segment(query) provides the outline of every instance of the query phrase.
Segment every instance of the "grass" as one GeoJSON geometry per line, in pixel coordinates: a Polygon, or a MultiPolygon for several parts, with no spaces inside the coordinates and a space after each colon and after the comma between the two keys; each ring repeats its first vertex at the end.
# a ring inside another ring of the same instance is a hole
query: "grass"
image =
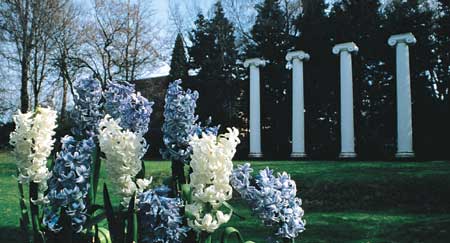
{"type": "MultiPolygon", "coordinates": [[[[268,166],[277,171],[288,171],[296,181],[303,201],[307,229],[296,242],[356,242],[360,243],[391,242],[450,242],[450,161],[424,162],[354,162],[320,161],[306,162],[284,161],[251,162],[256,170],[268,166]]],[[[18,228],[19,211],[17,185],[14,175],[15,171],[14,159],[7,152],[0,152],[0,242],[18,242],[20,232],[18,228]]],[[[271,230],[264,226],[251,214],[251,210],[242,201],[235,199],[231,203],[247,220],[233,218],[228,224],[240,229],[246,239],[261,243],[271,235],[271,230]]],[[[158,184],[170,174],[170,163],[163,161],[147,161],[146,166],[147,174],[154,177],[154,183],[158,184]]],[[[106,178],[103,172],[101,178],[106,178]]]]}

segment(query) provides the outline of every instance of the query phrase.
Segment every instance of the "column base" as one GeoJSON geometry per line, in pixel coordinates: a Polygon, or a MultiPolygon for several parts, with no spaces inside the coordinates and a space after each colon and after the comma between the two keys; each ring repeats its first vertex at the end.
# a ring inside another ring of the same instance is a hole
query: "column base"
{"type": "Polygon", "coordinates": [[[414,152],[397,152],[395,155],[396,158],[411,158],[415,157],[415,156],[414,152]]]}
{"type": "Polygon", "coordinates": [[[348,158],[356,158],[356,153],[354,152],[341,152],[339,156],[339,158],[345,158],[343,159],[348,158]]]}
{"type": "Polygon", "coordinates": [[[262,158],[263,156],[263,154],[258,152],[250,152],[248,156],[250,158],[262,158]]]}
{"type": "Polygon", "coordinates": [[[307,157],[306,153],[302,152],[292,152],[290,156],[292,158],[305,158],[307,157]]]}

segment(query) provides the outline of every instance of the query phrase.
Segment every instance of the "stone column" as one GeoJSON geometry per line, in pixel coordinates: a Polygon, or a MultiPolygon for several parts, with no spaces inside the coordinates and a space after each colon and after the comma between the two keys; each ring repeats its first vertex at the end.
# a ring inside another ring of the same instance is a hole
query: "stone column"
{"type": "Polygon", "coordinates": [[[286,56],[286,60],[292,63],[293,74],[292,79],[292,133],[292,149],[291,158],[302,158],[306,157],[305,148],[304,121],[304,94],[303,61],[308,61],[310,57],[309,54],[302,51],[295,51],[289,52],[286,56]]]}
{"type": "Polygon", "coordinates": [[[356,157],[355,149],[354,132],[353,96],[352,73],[352,62],[351,53],[357,53],[358,49],[355,43],[351,42],[334,45],[333,50],[332,50],[335,55],[340,54],[340,93],[341,99],[340,106],[341,114],[340,112],[341,135],[341,152],[339,156],[341,158],[352,158],[356,157]]]}
{"type": "Polygon", "coordinates": [[[250,146],[249,157],[256,158],[260,158],[263,156],[261,148],[261,135],[260,112],[260,73],[259,66],[265,66],[265,61],[259,58],[253,58],[251,59],[247,59],[244,63],[244,67],[250,67],[250,146]]]}
{"type": "Polygon", "coordinates": [[[397,106],[397,149],[396,158],[409,158],[414,157],[413,147],[412,126],[412,115],[410,75],[409,56],[409,44],[416,44],[416,39],[412,33],[403,33],[405,34],[392,35],[388,40],[388,44],[391,46],[396,46],[396,84],[397,106]]]}

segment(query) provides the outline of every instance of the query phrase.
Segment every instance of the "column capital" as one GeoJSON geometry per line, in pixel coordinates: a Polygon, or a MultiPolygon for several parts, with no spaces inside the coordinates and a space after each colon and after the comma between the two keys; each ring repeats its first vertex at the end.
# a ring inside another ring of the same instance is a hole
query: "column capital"
{"type": "Polygon", "coordinates": [[[286,56],[286,60],[289,62],[295,60],[293,59],[298,59],[300,61],[308,61],[310,59],[310,55],[307,53],[303,51],[299,50],[300,51],[296,51],[288,52],[286,56]]]}
{"type": "Polygon", "coordinates": [[[410,32],[409,33],[405,33],[393,35],[389,37],[388,42],[388,43],[390,46],[394,46],[400,43],[410,44],[414,44],[416,43],[416,39],[414,35],[410,32]]]}
{"type": "Polygon", "coordinates": [[[261,67],[265,66],[266,62],[266,61],[260,58],[253,58],[249,59],[246,59],[244,63],[244,67],[254,66],[257,67],[261,66],[261,67]]]}
{"type": "Polygon", "coordinates": [[[353,42],[345,42],[347,43],[343,43],[337,44],[333,47],[332,52],[337,55],[338,54],[339,54],[342,52],[357,53],[359,49],[357,45],[353,42]]]}

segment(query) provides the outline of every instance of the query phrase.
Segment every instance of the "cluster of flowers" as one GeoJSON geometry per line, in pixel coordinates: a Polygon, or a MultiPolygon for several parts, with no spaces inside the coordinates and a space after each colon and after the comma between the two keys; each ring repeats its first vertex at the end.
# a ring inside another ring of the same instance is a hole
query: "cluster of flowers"
{"type": "Polygon", "coordinates": [[[101,109],[102,91],[101,83],[95,80],[83,79],[76,87],[76,92],[74,96],[74,103],[75,105],[73,114],[72,112],[72,117],[76,126],[72,129],[73,134],[78,136],[85,137],[83,136],[91,137],[97,135],[98,121],[103,117],[103,113],[101,109]]]}
{"type": "Polygon", "coordinates": [[[161,151],[162,156],[166,159],[181,161],[185,163],[189,163],[192,148],[188,145],[192,136],[198,133],[201,129],[197,123],[198,117],[195,113],[196,106],[196,102],[199,96],[198,92],[189,90],[185,91],[180,85],[182,80],[177,80],[169,84],[165,99],[164,113],[163,136],[163,141],[165,145],[165,149],[161,151]]]}
{"type": "Polygon", "coordinates": [[[181,198],[168,198],[168,187],[164,186],[148,189],[151,180],[135,178],[142,168],[141,160],[148,148],[144,135],[148,130],[153,103],[148,101],[138,93],[136,94],[133,86],[125,84],[109,83],[105,95],[105,110],[107,114],[99,123],[99,139],[100,147],[106,157],[105,167],[109,176],[116,179],[111,182],[119,188],[123,206],[127,207],[132,196],[136,195],[135,201],[138,209],[138,215],[140,219],[142,242],[181,242],[182,237],[187,234],[188,228],[183,226],[180,210],[183,206],[181,198]]]}
{"type": "Polygon", "coordinates": [[[44,194],[48,187],[47,185],[47,181],[51,176],[51,174],[47,168],[47,158],[52,151],[55,140],[51,137],[55,134],[54,130],[56,127],[56,113],[53,109],[38,107],[35,113],[31,112],[25,113],[18,112],[13,118],[16,125],[15,131],[10,134],[10,144],[14,147],[14,151],[17,161],[17,165],[19,173],[18,178],[19,183],[25,184],[32,182],[38,184],[38,199],[33,199],[33,203],[38,204],[43,204],[48,201],[44,194]]]}
{"type": "Polygon", "coordinates": [[[104,92],[105,102],[104,106],[105,112],[115,119],[119,119],[119,125],[123,128],[137,133],[144,134],[148,131],[148,126],[150,122],[150,118],[152,111],[153,102],[150,102],[138,92],[135,91],[134,85],[126,83],[109,82],[107,86],[107,90],[104,92]]]}
{"type": "Polygon", "coordinates": [[[67,135],[61,139],[62,149],[58,154],[52,172],[53,176],[49,180],[49,191],[47,195],[50,203],[44,209],[44,217],[43,222],[51,231],[58,232],[63,228],[58,224],[60,218],[58,211],[63,207],[67,216],[71,216],[72,226],[75,232],[80,232],[86,220],[86,206],[85,199],[88,193],[90,172],[91,154],[96,146],[92,138],[77,141],[74,137],[67,135]]]}
{"type": "Polygon", "coordinates": [[[134,178],[142,170],[142,164],[141,160],[147,150],[147,144],[142,134],[138,133],[134,133],[129,130],[125,130],[119,125],[118,121],[107,115],[100,121],[99,128],[99,144],[106,157],[106,162],[105,166],[109,177],[115,179],[111,181],[119,188],[123,206],[127,207],[132,196],[136,193],[143,192],[149,185],[152,180],[142,179],[138,179],[134,183],[134,178]]]}
{"type": "Polygon", "coordinates": [[[138,195],[138,201],[139,215],[142,220],[140,226],[143,237],[142,242],[147,243],[153,243],[168,242],[179,243],[186,234],[189,229],[182,225],[182,217],[180,214],[180,208],[184,206],[180,198],[172,198],[168,197],[169,188],[166,186],[160,186],[153,189],[148,190],[138,195]]]}
{"type": "Polygon", "coordinates": [[[101,109],[102,89],[100,82],[86,79],[80,81],[76,88],[74,99],[74,110],[71,116],[75,125],[72,129],[73,136],[67,135],[61,139],[61,150],[57,155],[52,172],[52,176],[49,181],[49,188],[48,195],[49,203],[45,205],[43,223],[52,231],[57,232],[63,228],[59,223],[61,217],[60,212],[63,210],[65,214],[71,218],[72,229],[76,232],[80,232],[87,219],[87,212],[86,203],[89,187],[90,174],[91,170],[92,154],[96,147],[94,139],[98,131],[98,124],[103,114],[101,109]]]}
{"type": "Polygon", "coordinates": [[[134,179],[142,168],[142,164],[141,160],[148,148],[144,135],[148,130],[153,102],[150,102],[138,92],[135,91],[134,85],[126,83],[109,82],[103,94],[105,100],[104,105],[104,109],[106,116],[99,122],[99,142],[101,150],[106,154],[106,167],[109,177],[115,179],[111,181],[119,189],[119,193],[122,197],[122,203],[126,208],[133,194],[143,192],[150,184],[152,180],[142,179],[134,179]]]}
{"type": "Polygon", "coordinates": [[[104,93],[99,81],[84,80],[79,84],[75,98],[75,109],[73,116],[76,126],[72,131],[73,136],[66,136],[61,139],[62,149],[57,155],[51,174],[47,168],[47,159],[53,148],[56,123],[56,112],[47,108],[38,108],[36,112],[15,115],[16,130],[11,134],[11,140],[17,160],[20,184],[32,182],[39,185],[38,197],[33,203],[44,204],[44,217],[43,222],[51,231],[59,232],[63,226],[59,225],[62,211],[71,218],[72,229],[76,232],[81,232],[88,217],[87,208],[89,204],[87,200],[94,150],[101,149],[106,158],[105,165],[110,181],[118,192],[122,199],[121,204],[126,208],[134,195],[140,224],[141,242],[180,242],[190,228],[200,233],[212,233],[231,218],[232,210],[226,201],[231,199],[233,188],[250,204],[254,211],[266,224],[279,226],[276,235],[291,240],[304,230],[303,212],[300,199],[296,197],[296,184],[285,172],[275,177],[271,169],[262,170],[256,178],[256,186],[251,185],[251,167],[248,163],[233,170],[232,159],[240,142],[238,129],[229,127],[227,133],[218,136],[218,127],[201,126],[195,113],[196,102],[199,94],[195,91],[183,91],[180,79],[170,84],[167,92],[164,115],[165,121],[163,126],[165,150],[161,152],[165,158],[191,164],[190,182],[191,196],[185,206],[188,227],[184,226],[180,210],[184,206],[182,199],[168,197],[168,187],[162,186],[150,189],[151,180],[136,178],[142,167],[142,159],[148,148],[144,135],[148,130],[153,103],[136,93],[132,85],[109,82],[104,93]]]}
{"type": "Polygon", "coordinates": [[[192,202],[186,205],[186,211],[194,217],[188,220],[188,225],[196,231],[214,232],[221,224],[228,222],[231,216],[231,212],[227,214],[220,210],[221,206],[232,197],[232,188],[229,181],[233,168],[232,159],[236,151],[236,147],[240,142],[238,137],[239,133],[236,128],[228,129],[228,133],[219,136],[203,133],[201,137],[195,135],[190,143],[193,150],[190,165],[193,171],[190,176],[190,186],[192,190],[192,202]]]}
{"type": "Polygon", "coordinates": [[[279,173],[277,177],[273,176],[273,171],[268,168],[261,170],[256,178],[256,187],[251,185],[251,174],[253,170],[248,162],[233,170],[231,177],[231,183],[233,187],[240,195],[244,199],[248,202],[253,210],[265,224],[270,226],[275,224],[279,225],[277,235],[283,238],[293,239],[297,237],[299,233],[304,231],[306,222],[302,219],[304,212],[301,206],[302,203],[300,198],[296,197],[297,190],[295,181],[291,179],[287,172],[279,173]]]}

